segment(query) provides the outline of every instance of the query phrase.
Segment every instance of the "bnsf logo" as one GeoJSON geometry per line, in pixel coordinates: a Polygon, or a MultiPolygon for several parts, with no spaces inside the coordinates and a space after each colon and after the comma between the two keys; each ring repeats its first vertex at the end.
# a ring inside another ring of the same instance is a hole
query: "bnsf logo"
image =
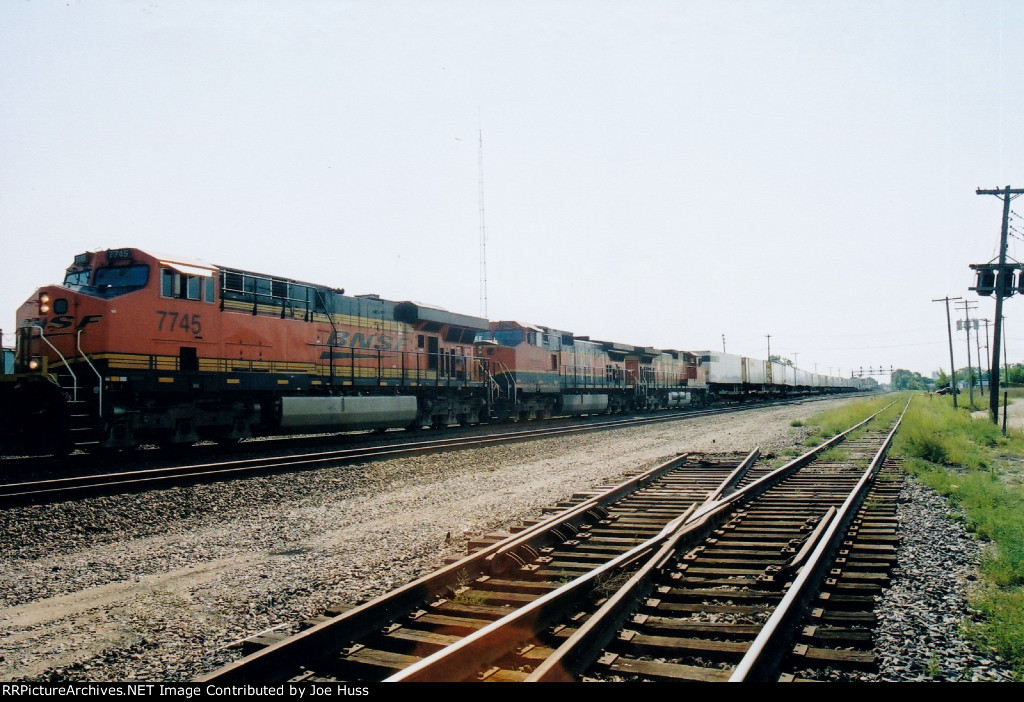
{"type": "Polygon", "coordinates": [[[354,333],[347,331],[338,331],[331,334],[328,341],[328,346],[335,346],[388,351],[392,350],[399,351],[404,350],[407,338],[403,335],[392,336],[387,334],[366,334],[358,332],[354,333]]]}
{"type": "Polygon", "coordinates": [[[40,318],[25,320],[24,326],[40,326],[47,330],[59,330],[73,328],[78,329],[82,329],[88,325],[98,323],[104,316],[100,314],[84,315],[79,322],[75,326],[75,317],[71,315],[60,315],[49,318],[40,318]]]}

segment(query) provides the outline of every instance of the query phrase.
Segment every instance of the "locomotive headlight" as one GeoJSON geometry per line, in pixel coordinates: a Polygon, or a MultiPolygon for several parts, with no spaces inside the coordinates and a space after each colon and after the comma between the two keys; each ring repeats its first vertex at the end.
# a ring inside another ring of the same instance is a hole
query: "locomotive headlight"
{"type": "Polygon", "coordinates": [[[39,299],[40,304],[39,309],[41,313],[48,313],[50,310],[50,296],[44,292],[39,299]]]}
{"type": "Polygon", "coordinates": [[[29,361],[28,366],[30,370],[38,370],[41,365],[40,358],[34,357],[29,361]]]}

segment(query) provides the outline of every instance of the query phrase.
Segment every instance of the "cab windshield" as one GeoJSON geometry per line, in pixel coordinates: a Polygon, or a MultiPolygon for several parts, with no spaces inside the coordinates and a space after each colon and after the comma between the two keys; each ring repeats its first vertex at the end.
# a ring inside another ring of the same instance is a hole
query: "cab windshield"
{"type": "Polygon", "coordinates": [[[513,347],[517,346],[523,342],[525,338],[523,329],[518,330],[483,332],[477,333],[475,340],[477,343],[487,341],[493,341],[503,346],[513,347]]]}
{"type": "Polygon", "coordinates": [[[85,293],[106,298],[110,298],[126,294],[145,287],[148,281],[149,265],[130,265],[128,266],[113,266],[100,268],[95,271],[93,284],[82,288],[85,293]]]}
{"type": "Polygon", "coordinates": [[[66,274],[64,281],[64,285],[69,286],[83,286],[88,284],[91,271],[89,269],[73,272],[70,269],[66,274]]]}

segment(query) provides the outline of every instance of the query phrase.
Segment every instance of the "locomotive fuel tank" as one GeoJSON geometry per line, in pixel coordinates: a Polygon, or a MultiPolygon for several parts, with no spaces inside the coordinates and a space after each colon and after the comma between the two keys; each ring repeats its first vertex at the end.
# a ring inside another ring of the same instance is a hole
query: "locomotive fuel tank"
{"type": "Polygon", "coordinates": [[[369,428],[396,428],[410,426],[416,419],[418,412],[417,397],[409,395],[392,397],[370,396],[300,397],[283,397],[280,428],[285,429],[310,429],[353,430],[369,428]]]}
{"type": "Polygon", "coordinates": [[[562,401],[561,410],[562,414],[575,415],[600,413],[607,410],[609,406],[609,394],[580,394],[578,395],[562,395],[562,401]]]}

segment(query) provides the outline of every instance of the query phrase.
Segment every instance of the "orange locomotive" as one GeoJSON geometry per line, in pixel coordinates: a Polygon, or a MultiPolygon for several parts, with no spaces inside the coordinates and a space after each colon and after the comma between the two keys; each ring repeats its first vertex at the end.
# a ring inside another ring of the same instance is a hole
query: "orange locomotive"
{"type": "Polygon", "coordinates": [[[477,334],[479,356],[486,360],[498,388],[499,397],[508,399],[499,409],[524,419],[550,416],[554,414],[581,414],[671,408],[705,401],[707,390],[703,371],[696,356],[687,352],[659,350],[611,342],[602,342],[545,327],[529,326],[509,321],[491,322],[489,333],[477,334]]]}
{"type": "Polygon", "coordinates": [[[346,296],[341,290],[125,248],[77,255],[62,284],[45,286],[19,309],[15,375],[0,384],[1,423],[10,442],[53,445],[58,450],[91,443],[107,447],[193,442],[201,438],[223,440],[301,429],[343,429],[434,426],[481,421],[487,402],[487,372],[473,353],[474,334],[488,327],[486,320],[410,303],[381,300],[376,296],[346,296]]]}
{"type": "Polygon", "coordinates": [[[698,359],[691,354],[594,341],[566,332],[482,319],[413,303],[384,300],[375,295],[347,296],[343,290],[127,248],[78,254],[60,285],[44,286],[19,309],[14,375],[5,375],[0,383],[0,443],[42,452],[64,452],[76,446],[127,447],[145,443],[178,444],[204,439],[235,440],[254,435],[303,431],[438,427],[499,419],[670,407],[704,399],[706,388],[698,359]]]}

